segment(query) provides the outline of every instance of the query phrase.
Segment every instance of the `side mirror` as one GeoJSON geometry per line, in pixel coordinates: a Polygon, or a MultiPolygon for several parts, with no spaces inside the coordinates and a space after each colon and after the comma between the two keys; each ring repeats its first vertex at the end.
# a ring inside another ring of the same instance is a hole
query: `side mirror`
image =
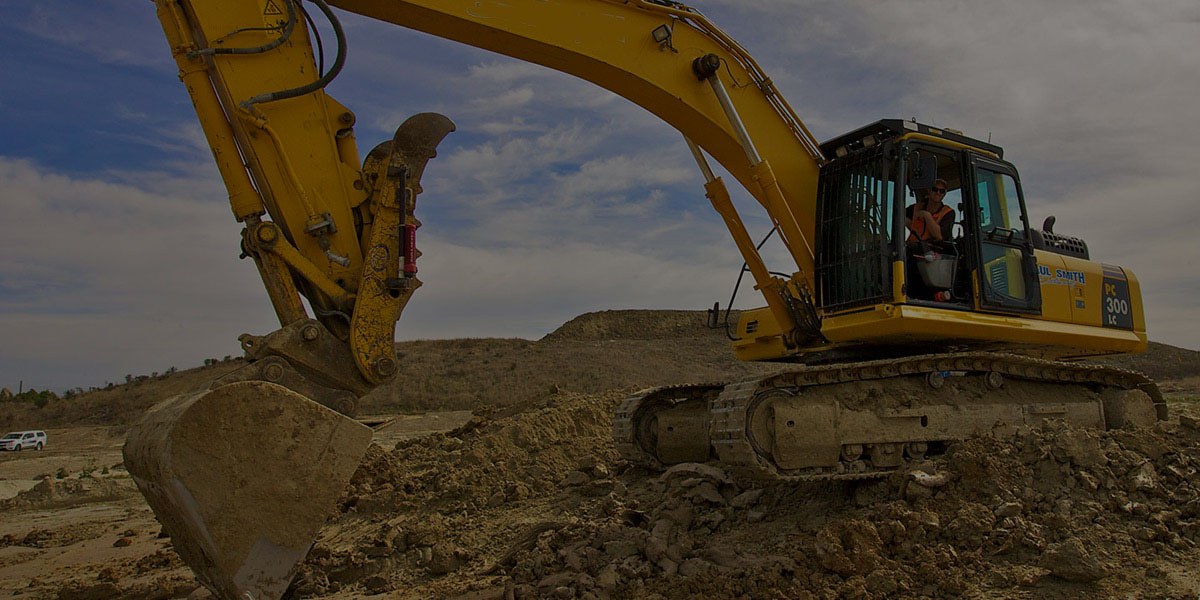
{"type": "Polygon", "coordinates": [[[937,160],[936,156],[920,157],[918,154],[918,160],[910,162],[910,170],[908,176],[908,184],[909,188],[915,190],[928,189],[932,187],[937,177],[937,160]]]}

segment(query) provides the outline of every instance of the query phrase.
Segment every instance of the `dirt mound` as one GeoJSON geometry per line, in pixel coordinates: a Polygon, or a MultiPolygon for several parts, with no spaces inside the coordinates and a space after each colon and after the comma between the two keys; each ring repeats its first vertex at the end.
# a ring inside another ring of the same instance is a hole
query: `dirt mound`
{"type": "Polygon", "coordinates": [[[1160,382],[1200,376],[1200,352],[1154,342],[1150,342],[1147,352],[1141,354],[1100,359],[1095,362],[1141,372],[1160,382]]]}
{"type": "MultiPolygon", "coordinates": [[[[723,330],[707,328],[707,314],[702,311],[668,310],[608,310],[579,315],[552,332],[543,337],[541,341],[592,341],[626,339],[633,340],[704,337],[725,339],[723,330]]],[[[731,321],[736,323],[736,315],[731,315],[731,321]]]]}
{"type": "Polygon", "coordinates": [[[136,495],[137,491],[129,477],[117,477],[81,475],[77,477],[45,477],[30,489],[20,492],[14,497],[0,501],[0,509],[57,508],[92,502],[102,502],[136,495]]]}
{"type": "Polygon", "coordinates": [[[609,414],[619,395],[555,394],[507,414],[483,411],[454,433],[401,443],[393,450],[374,447],[341,504],[341,511],[315,546],[292,590],[296,597],[348,598],[387,591],[390,598],[749,598],[1104,597],[1193,597],[1200,588],[1187,566],[1200,558],[1200,432],[1192,419],[1137,431],[1096,432],[1059,427],[1023,430],[1012,440],[979,438],[952,445],[945,454],[881,482],[766,486],[734,481],[714,465],[682,464],[660,474],[623,465],[609,444],[609,414]]]}

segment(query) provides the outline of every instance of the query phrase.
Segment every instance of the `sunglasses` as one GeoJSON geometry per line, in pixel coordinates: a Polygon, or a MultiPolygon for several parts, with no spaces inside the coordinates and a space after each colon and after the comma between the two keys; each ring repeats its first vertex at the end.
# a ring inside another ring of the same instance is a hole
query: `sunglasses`
{"type": "Polygon", "coordinates": [[[934,192],[941,194],[944,194],[948,191],[944,188],[938,188],[934,187],[936,188],[931,188],[931,191],[934,192]]]}

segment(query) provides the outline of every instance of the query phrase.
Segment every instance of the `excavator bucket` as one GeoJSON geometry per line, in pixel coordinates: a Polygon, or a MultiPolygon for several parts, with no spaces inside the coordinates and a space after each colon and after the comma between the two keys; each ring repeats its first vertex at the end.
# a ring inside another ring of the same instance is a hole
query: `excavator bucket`
{"type": "Polygon", "coordinates": [[[198,393],[176,396],[156,406],[130,432],[123,450],[126,466],[171,539],[175,549],[203,583],[222,600],[278,600],[286,591],[298,562],[303,559],[371,442],[372,430],[282,386],[262,381],[245,381],[198,393]]]}

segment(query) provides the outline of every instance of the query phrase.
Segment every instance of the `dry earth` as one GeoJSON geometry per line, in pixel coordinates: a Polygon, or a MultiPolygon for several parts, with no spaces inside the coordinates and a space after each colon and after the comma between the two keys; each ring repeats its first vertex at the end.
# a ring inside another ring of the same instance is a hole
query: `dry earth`
{"type": "MultiPolygon", "coordinates": [[[[1200,594],[1200,435],[1193,420],[1200,415],[1200,353],[1157,345],[1143,359],[1172,398],[1173,421],[1139,432],[1023,431],[1015,440],[976,439],[953,445],[945,455],[877,483],[757,486],[733,481],[711,465],[686,465],[660,475],[620,463],[609,443],[609,414],[621,396],[635,387],[767,372],[775,367],[742,364],[731,358],[721,333],[702,328],[702,313],[616,311],[581,316],[542,340],[454,340],[399,343],[407,367],[403,378],[372,395],[364,408],[377,430],[374,444],[301,570],[289,596],[327,599],[514,598],[1189,598],[1200,594]],[[408,400],[441,411],[412,414],[408,400]]],[[[50,427],[47,451],[0,454],[0,558],[0,598],[139,599],[186,597],[197,588],[120,465],[120,432],[157,397],[197,388],[236,362],[176,374],[52,404],[39,415],[33,408],[0,406],[0,417],[10,428],[50,427]]]]}

